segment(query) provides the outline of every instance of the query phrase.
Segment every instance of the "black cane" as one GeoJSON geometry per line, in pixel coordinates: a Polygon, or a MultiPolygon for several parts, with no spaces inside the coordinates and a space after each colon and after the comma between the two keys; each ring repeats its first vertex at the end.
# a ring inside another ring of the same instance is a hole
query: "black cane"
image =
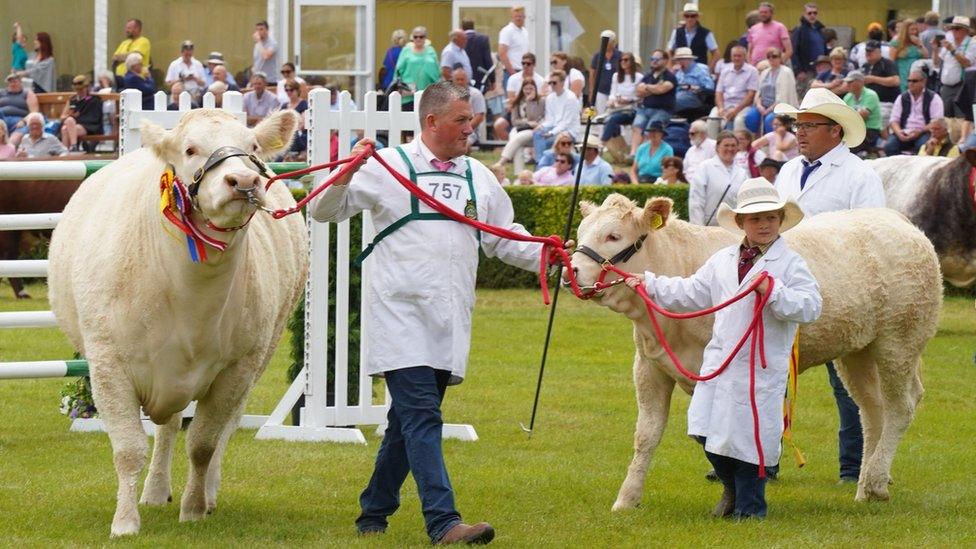
{"type": "MultiPolygon", "coordinates": [[[[609,44],[609,36],[601,36],[601,40],[598,58],[600,62],[597,69],[595,82],[590,94],[588,104],[592,106],[585,109],[586,121],[580,157],[578,164],[566,222],[562,237],[564,242],[568,241],[573,224],[583,165],[585,161],[585,151],[595,112],[594,103],[605,63],[605,53],[609,44]]],[[[538,404],[554,319],[561,284],[557,283],[553,293],[540,367],[529,426],[520,423],[521,428],[531,436],[533,430],[537,412],[538,404]]]]}
{"type": "Polygon", "coordinates": [[[732,183],[729,183],[723,192],[718,203],[715,208],[709,216],[707,220],[705,221],[704,226],[709,226],[710,222],[715,215],[726,195],[730,189],[732,183]]]}

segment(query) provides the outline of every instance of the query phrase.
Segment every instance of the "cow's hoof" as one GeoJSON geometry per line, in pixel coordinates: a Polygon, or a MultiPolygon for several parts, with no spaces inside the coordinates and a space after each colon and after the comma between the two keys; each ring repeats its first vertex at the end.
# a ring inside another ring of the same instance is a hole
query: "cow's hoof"
{"type": "Polygon", "coordinates": [[[137,517],[136,519],[118,520],[113,521],[110,537],[115,538],[134,535],[138,534],[140,529],[140,523],[137,517]]]}
{"type": "Polygon", "coordinates": [[[859,483],[855,499],[858,502],[881,501],[888,501],[890,498],[887,487],[887,481],[880,483],[873,483],[863,482],[859,483]]]}
{"type": "Polygon", "coordinates": [[[207,514],[205,507],[195,508],[190,508],[184,507],[180,513],[179,522],[193,522],[204,518],[207,514]]]}
{"type": "Polygon", "coordinates": [[[162,506],[172,502],[172,496],[167,492],[152,491],[148,489],[144,491],[139,504],[151,506],[162,506]]]}
{"type": "Polygon", "coordinates": [[[627,510],[635,509],[638,507],[638,503],[634,502],[628,502],[617,500],[613,505],[611,509],[612,512],[626,511],[627,510]]]}

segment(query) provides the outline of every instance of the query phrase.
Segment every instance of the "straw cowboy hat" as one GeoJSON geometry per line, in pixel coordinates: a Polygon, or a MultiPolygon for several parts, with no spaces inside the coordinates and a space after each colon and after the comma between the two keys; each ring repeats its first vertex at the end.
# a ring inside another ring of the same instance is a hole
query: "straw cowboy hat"
{"type": "MultiPolygon", "coordinates": [[[[585,148],[591,148],[595,149],[599,152],[603,152],[603,147],[602,143],[598,137],[594,135],[589,135],[585,143],[585,148]]],[[[577,150],[583,151],[584,147],[583,143],[580,143],[576,145],[577,150]]]]}
{"type": "Polygon", "coordinates": [[[946,29],[958,28],[966,30],[971,30],[970,21],[969,17],[965,16],[954,16],[950,22],[945,24],[944,27],[946,29]]]}
{"type": "Polygon", "coordinates": [[[802,219],[804,214],[796,202],[791,199],[783,199],[773,185],[762,177],[749,179],[743,182],[737,195],[737,208],[731,208],[726,204],[721,204],[717,214],[717,221],[720,226],[737,235],[745,234],[735,221],[736,214],[749,214],[774,211],[785,209],[785,214],[780,226],[780,232],[785,232],[799,223],[802,219]]]}
{"type": "Polygon", "coordinates": [[[843,130],[843,142],[849,147],[854,147],[862,143],[865,137],[866,131],[865,123],[861,116],[842,100],[833,92],[826,88],[813,88],[808,90],[798,108],[785,103],[779,103],[774,108],[774,112],[778,115],[787,115],[794,118],[801,113],[807,113],[818,114],[828,118],[840,125],[843,130]]]}
{"type": "Polygon", "coordinates": [[[675,50],[673,57],[674,60],[689,59],[697,59],[690,47],[680,47],[675,50]]]}

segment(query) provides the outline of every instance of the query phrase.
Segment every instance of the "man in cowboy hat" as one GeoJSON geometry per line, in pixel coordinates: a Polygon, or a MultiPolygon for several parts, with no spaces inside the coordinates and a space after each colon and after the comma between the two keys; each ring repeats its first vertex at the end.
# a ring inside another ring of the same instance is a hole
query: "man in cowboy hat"
{"type": "MultiPolygon", "coordinates": [[[[970,35],[970,19],[965,16],[954,16],[950,22],[943,25],[949,34],[939,43],[933,42],[933,60],[936,67],[940,68],[941,88],[940,94],[945,107],[945,116],[951,118],[966,118],[966,114],[956,103],[956,99],[965,82],[965,72],[976,71],[976,41],[970,35]]],[[[968,135],[972,125],[967,123],[963,125],[962,135],[968,135]]]]}
{"type": "MultiPolygon", "coordinates": [[[[856,147],[864,140],[866,132],[864,119],[832,92],[824,88],[814,88],[807,92],[799,108],[781,103],[774,108],[775,113],[788,115],[795,118],[794,129],[797,136],[800,155],[784,164],[777,179],[777,187],[784,196],[795,199],[806,215],[846,209],[885,207],[885,196],[880,177],[861,159],[850,152],[850,147],[856,147]]],[[[839,445],[840,449],[840,477],[842,482],[857,481],[860,471],[863,441],[858,409],[837,375],[832,363],[827,362],[828,372],[840,415],[839,445]]]]}
{"type": "Polygon", "coordinates": [[[608,185],[612,182],[613,172],[612,166],[605,160],[601,156],[603,148],[601,141],[596,135],[589,135],[584,148],[582,144],[576,146],[582,149],[582,172],[580,182],[585,185],[608,185]]]}
{"type": "Polygon", "coordinates": [[[713,68],[717,59],[718,45],[713,32],[700,24],[700,14],[698,5],[694,3],[686,3],[683,7],[683,19],[684,23],[673,30],[667,44],[668,51],[672,56],[681,48],[688,48],[700,64],[708,66],[709,70],[713,68]]]}
{"type": "MultiPolygon", "coordinates": [[[[755,394],[785,395],[790,353],[798,325],[814,322],[821,315],[822,301],[818,284],[803,258],[789,247],[780,234],[796,225],[803,217],[802,209],[792,200],[783,198],[773,185],[761,177],[743,181],[734,210],[724,203],[718,211],[719,225],[742,238],[741,242],[719,250],[690,278],[658,276],[650,272],[635,275],[625,282],[632,288],[643,282],[650,296],[667,309],[678,310],[716,305],[736,295],[766,270],[774,280],[773,293],[763,312],[763,342],[768,368],[754,370],[755,394]]],[[[760,450],[766,467],[778,465],[780,454],[780,440],[783,434],[782,401],[774,398],[764,399],[757,404],[758,428],[754,427],[749,398],[736,389],[750,385],[749,352],[733,352],[738,339],[751,321],[751,305],[724,308],[716,313],[712,337],[706,348],[701,367],[703,374],[717,369],[726,357],[736,354],[729,368],[723,375],[696,384],[688,411],[688,434],[700,442],[725,489],[712,515],[761,518],[766,515],[765,478],[759,478],[760,450]]],[[[769,290],[768,280],[763,280],[756,289],[762,294],[769,290]]]]}

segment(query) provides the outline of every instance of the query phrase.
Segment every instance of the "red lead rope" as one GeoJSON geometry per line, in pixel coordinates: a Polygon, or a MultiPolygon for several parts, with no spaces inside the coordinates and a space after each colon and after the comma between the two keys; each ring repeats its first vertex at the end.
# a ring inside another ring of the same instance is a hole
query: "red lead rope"
{"type": "MultiPolygon", "coordinates": [[[[766,368],[762,312],[772,293],[775,281],[768,273],[762,272],[745,290],[725,302],[704,310],[686,313],[675,313],[665,310],[652,301],[642,285],[634,289],[644,302],[657,339],[679,373],[689,379],[702,382],[712,379],[724,372],[750,336],[750,402],[752,411],[754,434],[759,463],[759,478],[765,478],[765,463],[760,434],[758,410],[755,395],[755,371],[757,351],[761,367],[766,368]],[[684,367],[668,343],[654,312],[676,320],[695,318],[716,312],[744,298],[756,290],[763,280],[769,280],[768,289],[763,295],[757,296],[750,325],[731,353],[715,371],[706,375],[697,375],[684,367]]],[[[451,219],[504,239],[542,244],[539,279],[545,305],[550,303],[547,269],[550,264],[561,263],[566,269],[570,286],[575,296],[581,299],[588,299],[600,291],[620,282],[603,283],[603,279],[609,271],[630,279],[631,274],[607,263],[598,282],[590,292],[584,292],[579,286],[561,238],[557,236],[541,237],[523,234],[468,218],[436,200],[394,169],[369,145],[358,155],[288,173],[280,174],[268,180],[266,190],[278,179],[287,179],[346,164],[291,208],[274,210],[270,214],[276,219],[298,212],[320,193],[353,170],[371,155],[394,177],[396,181],[429,207],[451,219]]]]}

